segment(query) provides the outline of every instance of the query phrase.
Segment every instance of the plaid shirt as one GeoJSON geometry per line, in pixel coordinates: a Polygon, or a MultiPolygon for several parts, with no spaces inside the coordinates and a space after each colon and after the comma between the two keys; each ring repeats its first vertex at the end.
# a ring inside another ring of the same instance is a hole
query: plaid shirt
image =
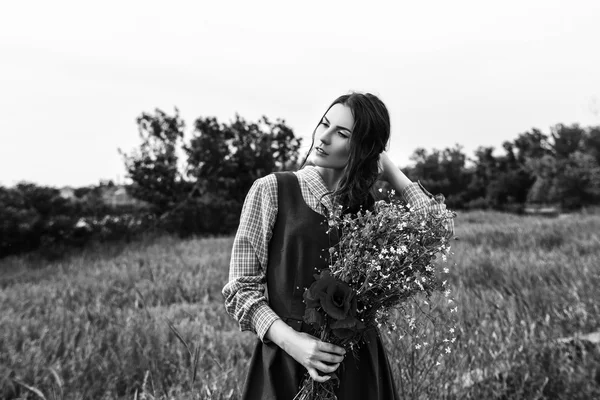
{"type": "MultiPolygon", "coordinates": [[[[268,248],[278,211],[278,196],[276,176],[272,174],[256,180],[246,196],[232,250],[228,283],[224,287],[222,291],[227,312],[238,322],[241,330],[255,332],[262,341],[270,325],[280,317],[271,309],[264,294],[266,281],[266,268],[268,261],[268,248]]],[[[300,184],[303,199],[311,209],[323,215],[327,215],[327,210],[333,210],[333,199],[316,169],[309,166],[295,172],[300,184]]],[[[411,204],[414,210],[443,211],[446,207],[443,201],[436,200],[419,183],[410,183],[402,192],[402,196],[406,202],[411,204]]],[[[451,219],[447,227],[449,235],[453,234],[453,223],[451,219]]]]}

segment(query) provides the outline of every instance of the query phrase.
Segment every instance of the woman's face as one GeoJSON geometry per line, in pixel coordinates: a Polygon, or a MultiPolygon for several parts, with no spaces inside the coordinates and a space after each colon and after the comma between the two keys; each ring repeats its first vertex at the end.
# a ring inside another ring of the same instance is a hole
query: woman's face
{"type": "Polygon", "coordinates": [[[315,165],[323,168],[340,169],[345,168],[349,158],[350,140],[354,123],[354,118],[350,108],[339,103],[332,106],[320,122],[315,132],[315,139],[318,141],[312,154],[312,160],[315,165]]]}

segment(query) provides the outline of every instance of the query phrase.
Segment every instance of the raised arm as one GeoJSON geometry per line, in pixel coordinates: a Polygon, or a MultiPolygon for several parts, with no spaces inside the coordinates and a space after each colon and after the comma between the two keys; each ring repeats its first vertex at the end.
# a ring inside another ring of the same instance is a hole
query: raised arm
{"type": "MultiPolygon", "coordinates": [[[[391,160],[385,151],[380,156],[380,178],[388,182],[396,192],[400,194],[407,203],[410,204],[414,211],[418,211],[438,213],[446,210],[443,195],[434,196],[430,193],[418,182],[412,182],[391,160]]],[[[446,229],[448,232],[447,238],[454,236],[454,224],[453,219],[448,219],[445,224],[446,229]]]]}

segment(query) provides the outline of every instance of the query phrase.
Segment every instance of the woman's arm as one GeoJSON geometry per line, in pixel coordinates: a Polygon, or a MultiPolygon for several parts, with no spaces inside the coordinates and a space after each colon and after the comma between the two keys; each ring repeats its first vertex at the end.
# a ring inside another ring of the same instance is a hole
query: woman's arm
{"type": "Polygon", "coordinates": [[[238,323],[242,331],[251,331],[257,334],[260,339],[264,341],[264,335],[272,323],[279,318],[268,304],[264,294],[266,279],[266,267],[268,260],[268,245],[277,214],[277,182],[274,175],[270,175],[254,182],[246,197],[240,218],[240,223],[234,240],[231,257],[228,283],[224,286],[222,293],[225,299],[225,307],[227,311],[238,323]]]}
{"type": "Polygon", "coordinates": [[[397,193],[402,193],[407,186],[413,183],[391,160],[385,151],[380,154],[379,162],[380,168],[380,179],[388,182],[397,193]]]}
{"type": "Polygon", "coordinates": [[[268,246],[277,214],[277,182],[274,174],[255,181],[247,196],[241,214],[239,227],[234,240],[230,265],[229,280],[222,290],[227,312],[238,321],[241,330],[255,332],[263,342],[273,342],[306,368],[313,380],[323,382],[331,377],[320,375],[318,371],[324,373],[332,373],[338,368],[345,352],[343,348],[319,340],[313,336],[296,331],[288,325],[271,309],[264,295],[264,285],[266,281],[266,267],[268,260],[268,246]]]}
{"type": "MultiPolygon", "coordinates": [[[[446,205],[444,204],[443,195],[437,198],[425,190],[421,184],[412,182],[391,160],[385,151],[380,154],[380,179],[387,181],[397,193],[401,194],[405,201],[412,206],[412,209],[417,212],[421,211],[438,213],[446,210],[446,205]]],[[[454,236],[454,224],[453,219],[447,219],[445,225],[445,227],[448,232],[447,238],[454,236]]]]}

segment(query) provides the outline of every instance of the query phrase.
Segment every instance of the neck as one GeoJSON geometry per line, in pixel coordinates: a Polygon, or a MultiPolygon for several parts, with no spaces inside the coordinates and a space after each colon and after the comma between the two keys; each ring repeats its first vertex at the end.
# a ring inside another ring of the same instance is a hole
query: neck
{"type": "Polygon", "coordinates": [[[327,168],[317,166],[315,167],[323,180],[328,190],[331,192],[335,191],[338,187],[338,185],[343,175],[343,170],[327,168]]]}

